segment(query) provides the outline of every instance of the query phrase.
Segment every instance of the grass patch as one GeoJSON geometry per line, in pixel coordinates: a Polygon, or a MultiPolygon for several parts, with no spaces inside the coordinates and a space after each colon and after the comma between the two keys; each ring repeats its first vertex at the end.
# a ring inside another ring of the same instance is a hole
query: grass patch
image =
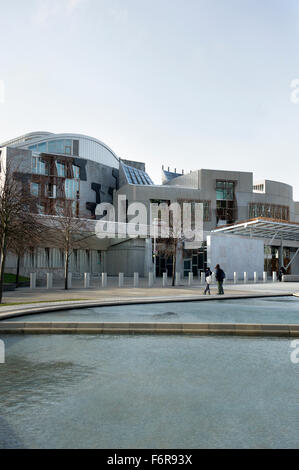
{"type": "MultiPolygon", "coordinates": [[[[16,283],[16,275],[14,274],[9,273],[5,273],[4,276],[4,283],[7,284],[16,283]]],[[[19,276],[19,282],[29,282],[30,280],[29,278],[21,276],[19,276]]]]}

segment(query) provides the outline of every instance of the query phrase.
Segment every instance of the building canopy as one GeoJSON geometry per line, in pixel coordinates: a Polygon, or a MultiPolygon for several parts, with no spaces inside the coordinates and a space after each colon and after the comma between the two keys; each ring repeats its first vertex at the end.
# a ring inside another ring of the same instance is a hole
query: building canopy
{"type": "Polygon", "coordinates": [[[232,234],[249,237],[255,237],[269,239],[273,240],[277,238],[286,240],[299,241],[299,223],[282,221],[265,218],[257,218],[217,228],[211,232],[213,233],[223,233],[232,234]]]}

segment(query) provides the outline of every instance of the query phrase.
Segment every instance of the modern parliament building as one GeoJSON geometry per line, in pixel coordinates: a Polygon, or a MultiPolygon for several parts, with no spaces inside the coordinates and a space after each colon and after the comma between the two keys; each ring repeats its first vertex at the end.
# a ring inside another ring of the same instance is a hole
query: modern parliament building
{"type": "MultiPolygon", "coordinates": [[[[118,157],[111,148],[96,138],[75,134],[55,134],[47,132],[33,132],[0,144],[1,167],[4,171],[7,162],[15,162],[18,166],[17,177],[36,199],[38,213],[44,216],[62,216],[66,210],[76,218],[88,219],[92,231],[95,224],[97,204],[107,202],[117,206],[119,195],[127,199],[127,204],[140,201],[149,208],[151,203],[198,202],[203,203],[204,213],[204,238],[199,242],[185,245],[178,255],[177,271],[186,277],[191,271],[196,276],[207,266],[214,268],[215,264],[220,263],[230,279],[236,271],[241,277],[246,270],[251,280],[255,271],[261,279],[265,270],[269,275],[284,265],[290,274],[299,274],[299,202],[293,201],[293,188],[288,184],[266,180],[255,182],[251,172],[200,169],[187,174],[162,168],[162,185],[155,185],[147,173],[144,163],[125,160],[118,157]]],[[[73,250],[70,269],[74,275],[106,273],[112,277],[121,272],[130,277],[137,271],[142,277],[156,268],[156,275],[161,277],[164,272],[172,273],[172,260],[160,252],[154,264],[153,257],[153,242],[152,238],[122,239],[113,238],[106,240],[91,237],[88,248],[73,250]]],[[[53,272],[56,279],[63,277],[64,255],[60,248],[44,242],[42,247],[29,247],[21,263],[21,274],[26,275],[36,271],[38,279],[45,279],[47,272],[53,272]]],[[[6,272],[15,272],[17,259],[10,253],[6,263],[6,272]]]]}

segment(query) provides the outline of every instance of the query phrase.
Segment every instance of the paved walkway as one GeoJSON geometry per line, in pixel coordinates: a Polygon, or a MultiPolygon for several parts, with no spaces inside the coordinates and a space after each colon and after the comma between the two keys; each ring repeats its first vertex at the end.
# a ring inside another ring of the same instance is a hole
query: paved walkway
{"type": "Polygon", "coordinates": [[[250,284],[229,284],[225,285],[225,296],[217,296],[217,290],[214,285],[211,289],[211,296],[203,296],[203,286],[195,285],[192,287],[185,286],[164,288],[160,287],[147,288],[144,286],[139,288],[125,287],[120,289],[114,286],[105,289],[99,288],[95,285],[89,289],[84,289],[79,285],[70,290],[66,291],[61,287],[57,286],[50,290],[39,288],[32,290],[28,288],[20,288],[13,292],[5,292],[3,303],[20,305],[5,305],[0,308],[0,319],[4,319],[17,313],[45,312],[90,306],[109,305],[135,303],[166,302],[197,300],[203,300],[207,301],[237,298],[272,296],[292,295],[299,291],[299,283],[270,283],[250,284]]]}

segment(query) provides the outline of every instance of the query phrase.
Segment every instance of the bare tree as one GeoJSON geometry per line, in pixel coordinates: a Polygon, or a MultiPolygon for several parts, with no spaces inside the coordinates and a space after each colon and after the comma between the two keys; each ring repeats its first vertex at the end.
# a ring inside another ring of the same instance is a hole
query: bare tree
{"type": "Polygon", "coordinates": [[[176,203],[169,207],[173,207],[169,213],[169,221],[159,221],[159,224],[162,229],[161,233],[161,237],[157,246],[157,253],[161,254],[166,258],[172,258],[172,286],[175,287],[175,280],[177,265],[177,259],[178,255],[183,249],[183,245],[185,238],[182,228],[182,210],[180,205],[176,203]],[[163,233],[168,235],[167,237],[163,237],[163,233]]]}
{"type": "Polygon", "coordinates": [[[93,237],[95,237],[95,230],[91,234],[89,225],[91,221],[87,219],[74,218],[70,208],[69,212],[66,208],[63,216],[56,217],[52,217],[49,219],[50,227],[50,231],[55,245],[63,250],[64,254],[64,282],[65,290],[68,290],[68,279],[70,260],[71,256],[76,249],[82,249],[88,247],[88,240],[93,237]]]}
{"type": "Polygon", "coordinates": [[[8,251],[12,253],[16,256],[17,263],[16,270],[16,287],[19,287],[19,283],[20,271],[21,262],[25,254],[30,250],[32,246],[36,246],[43,238],[46,232],[46,228],[37,217],[34,217],[34,227],[32,227],[32,222],[33,217],[31,216],[25,220],[24,219],[21,229],[14,232],[8,243],[8,251]]]}
{"type": "Polygon", "coordinates": [[[17,178],[18,168],[8,163],[5,168],[2,168],[0,183],[0,303],[2,303],[3,294],[4,276],[5,263],[8,250],[21,244],[26,245],[26,241],[36,239],[39,231],[39,226],[34,215],[34,200],[31,196],[28,185],[27,187],[17,178]]]}

